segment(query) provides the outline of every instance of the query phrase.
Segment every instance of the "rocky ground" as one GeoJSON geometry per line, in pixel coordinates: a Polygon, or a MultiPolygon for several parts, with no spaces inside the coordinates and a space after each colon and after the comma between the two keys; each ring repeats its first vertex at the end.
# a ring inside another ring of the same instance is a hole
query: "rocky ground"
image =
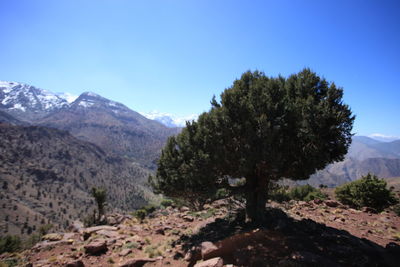
{"type": "Polygon", "coordinates": [[[112,225],[83,228],[78,225],[70,233],[56,233],[45,236],[44,240],[31,249],[17,254],[2,254],[0,259],[4,262],[18,266],[177,266],[194,266],[198,267],[217,266],[397,266],[400,255],[400,218],[392,213],[386,212],[375,214],[367,210],[359,211],[348,208],[335,201],[329,200],[322,202],[292,202],[284,204],[268,203],[268,221],[262,225],[254,226],[242,224],[242,212],[230,213],[232,206],[227,200],[221,200],[206,206],[204,211],[194,212],[185,207],[178,209],[170,207],[157,211],[142,222],[129,216],[116,215],[110,220],[112,225]]]}

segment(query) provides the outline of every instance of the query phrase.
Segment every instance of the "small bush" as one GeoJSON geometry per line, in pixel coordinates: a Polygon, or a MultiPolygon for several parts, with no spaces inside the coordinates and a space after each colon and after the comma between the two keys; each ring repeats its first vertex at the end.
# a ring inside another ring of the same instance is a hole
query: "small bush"
{"type": "Polygon", "coordinates": [[[272,200],[279,202],[279,203],[289,201],[290,199],[290,197],[288,191],[288,186],[282,186],[278,184],[271,184],[269,190],[269,198],[272,200]]]}
{"type": "Polygon", "coordinates": [[[393,210],[397,216],[400,216],[400,204],[398,204],[394,206],[393,209],[393,210]]]}
{"type": "Polygon", "coordinates": [[[307,195],[304,199],[304,201],[308,201],[307,202],[315,199],[319,199],[323,200],[327,198],[327,195],[323,193],[319,190],[317,190],[312,192],[311,192],[307,194],[307,195]]]}
{"type": "Polygon", "coordinates": [[[147,214],[149,214],[155,211],[158,207],[156,205],[148,204],[150,205],[143,206],[141,209],[146,211],[147,214]]]}
{"type": "Polygon", "coordinates": [[[21,249],[21,241],[20,237],[17,236],[7,235],[8,236],[0,237],[0,254],[4,253],[5,252],[15,252],[21,249]]]}
{"type": "Polygon", "coordinates": [[[368,174],[360,179],[352,182],[348,183],[336,188],[335,193],[338,200],[343,203],[355,208],[369,207],[378,210],[376,211],[381,211],[386,208],[399,202],[395,197],[393,192],[387,188],[387,183],[383,179],[379,179],[376,175],[368,174]]]}
{"type": "Polygon", "coordinates": [[[142,222],[145,218],[147,215],[148,214],[146,210],[142,209],[138,209],[140,210],[136,210],[133,214],[133,216],[134,216],[142,222]]]}
{"type": "Polygon", "coordinates": [[[174,204],[174,201],[170,199],[163,199],[160,203],[160,205],[164,207],[165,208],[171,206],[175,205],[174,204]]]}

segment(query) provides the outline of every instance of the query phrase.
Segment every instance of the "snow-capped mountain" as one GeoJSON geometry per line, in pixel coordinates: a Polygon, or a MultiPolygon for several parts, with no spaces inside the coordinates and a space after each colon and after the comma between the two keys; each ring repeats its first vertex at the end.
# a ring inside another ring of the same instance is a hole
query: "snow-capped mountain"
{"type": "Polygon", "coordinates": [[[144,116],[149,119],[158,121],[168,127],[185,127],[186,125],[186,121],[190,121],[198,119],[198,115],[194,114],[182,117],[180,117],[173,115],[169,113],[164,113],[156,111],[150,111],[152,112],[144,113],[140,113],[144,116]]]}
{"type": "Polygon", "coordinates": [[[69,103],[66,98],[48,91],[25,84],[21,83],[13,82],[0,81],[0,109],[6,111],[17,118],[27,121],[45,116],[50,112],[63,107],[68,106],[69,103]]]}

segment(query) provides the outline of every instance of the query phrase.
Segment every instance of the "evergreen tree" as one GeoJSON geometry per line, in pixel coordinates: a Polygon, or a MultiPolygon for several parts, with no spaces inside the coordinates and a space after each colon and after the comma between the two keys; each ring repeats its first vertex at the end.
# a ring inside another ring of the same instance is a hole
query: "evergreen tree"
{"type": "Polygon", "coordinates": [[[349,107],[342,102],[343,90],[321,78],[307,68],[289,77],[268,77],[262,72],[246,72],[227,89],[222,93],[220,103],[213,97],[210,111],[204,113],[195,121],[189,122],[179,135],[170,138],[162,151],[156,175],[149,180],[156,190],[168,196],[185,198],[191,201],[204,199],[215,193],[220,188],[225,188],[233,194],[238,193],[244,194],[246,201],[246,220],[251,221],[259,221],[263,219],[269,184],[282,178],[297,180],[308,179],[310,175],[323,168],[328,164],[343,159],[351,142],[351,131],[354,119],[349,107]],[[230,178],[244,178],[245,182],[240,186],[231,183],[230,178]]]}
{"type": "Polygon", "coordinates": [[[96,202],[98,209],[98,221],[99,223],[103,214],[104,216],[104,210],[107,196],[106,189],[102,188],[97,188],[93,187],[92,190],[92,195],[94,198],[96,202]]]}

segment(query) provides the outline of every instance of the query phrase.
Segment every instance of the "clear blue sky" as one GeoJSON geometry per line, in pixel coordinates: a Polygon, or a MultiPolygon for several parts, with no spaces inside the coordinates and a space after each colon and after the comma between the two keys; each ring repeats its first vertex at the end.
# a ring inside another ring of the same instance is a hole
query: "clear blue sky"
{"type": "Polygon", "coordinates": [[[152,0],[135,1],[131,0],[59,0],[55,1],[27,0],[0,0],[0,80],[19,81],[57,92],[63,91],[78,94],[84,91],[93,91],[113,100],[121,102],[135,110],[144,112],[155,110],[183,116],[208,110],[212,95],[218,95],[246,70],[261,70],[270,75],[290,75],[307,66],[345,89],[345,102],[349,104],[357,116],[354,132],[365,135],[376,133],[400,136],[400,90],[398,80],[400,76],[400,1],[338,0],[269,1],[201,0],[196,1],[152,0]]]}

